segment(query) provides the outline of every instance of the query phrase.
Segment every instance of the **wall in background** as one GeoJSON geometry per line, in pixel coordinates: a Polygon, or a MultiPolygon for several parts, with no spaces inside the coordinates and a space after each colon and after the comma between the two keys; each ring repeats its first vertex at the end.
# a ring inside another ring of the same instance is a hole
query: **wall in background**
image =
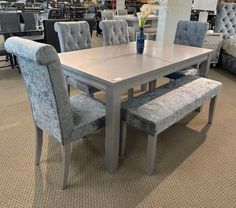
{"type": "Polygon", "coordinates": [[[192,4],[192,0],[162,0],[160,5],[159,14],[158,24],[157,33],[157,41],[160,42],[169,43],[173,43],[174,40],[177,23],[180,20],[190,20],[191,10],[192,4]]]}

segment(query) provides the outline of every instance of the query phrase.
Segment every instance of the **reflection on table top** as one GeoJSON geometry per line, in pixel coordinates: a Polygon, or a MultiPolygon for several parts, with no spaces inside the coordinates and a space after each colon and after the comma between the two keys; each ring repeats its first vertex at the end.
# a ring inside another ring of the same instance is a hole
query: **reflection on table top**
{"type": "Polygon", "coordinates": [[[136,42],[132,42],[128,44],[113,46],[102,47],[69,52],[59,54],[60,59],[62,64],[67,70],[71,70],[92,78],[104,83],[110,85],[127,80],[131,78],[144,76],[147,74],[157,70],[166,70],[172,66],[178,64],[180,64],[191,61],[195,59],[199,59],[204,56],[205,57],[212,52],[212,50],[181,45],[173,44],[166,44],[158,43],[155,41],[145,41],[145,46],[144,53],[140,55],[136,53],[136,42]]]}

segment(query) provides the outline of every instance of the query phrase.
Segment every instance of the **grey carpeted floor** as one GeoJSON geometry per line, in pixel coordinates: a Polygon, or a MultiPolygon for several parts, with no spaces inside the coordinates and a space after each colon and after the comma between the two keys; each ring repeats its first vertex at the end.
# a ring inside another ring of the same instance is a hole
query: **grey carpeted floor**
{"type": "MultiPolygon", "coordinates": [[[[194,112],[180,122],[163,132],[158,138],[156,171],[154,176],[147,176],[144,169],[147,137],[144,133],[132,128],[128,128],[128,144],[126,157],[121,161],[119,170],[114,174],[109,174],[104,167],[104,130],[99,131],[85,139],[79,141],[73,144],[71,169],[68,188],[64,191],[60,190],[59,182],[61,178],[61,163],[60,144],[44,135],[43,153],[40,167],[34,167],[34,129],[26,91],[21,76],[16,69],[4,68],[0,70],[0,199],[0,207],[41,207],[48,207],[52,208],[61,207],[143,207],[214,207],[236,207],[236,76],[221,69],[210,69],[210,78],[223,82],[223,89],[218,101],[215,121],[212,126],[207,125],[207,114],[208,104],[204,105],[204,110],[200,113],[194,112]]],[[[104,98],[104,93],[98,93],[97,97],[104,98]]],[[[72,93],[79,93],[75,89],[72,93]]],[[[96,46],[100,45],[96,42],[96,46]]]]}

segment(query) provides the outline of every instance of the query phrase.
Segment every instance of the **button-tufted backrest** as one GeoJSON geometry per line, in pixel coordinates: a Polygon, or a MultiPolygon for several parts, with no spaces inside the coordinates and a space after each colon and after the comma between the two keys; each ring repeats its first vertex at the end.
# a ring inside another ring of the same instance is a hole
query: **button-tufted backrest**
{"type": "Polygon", "coordinates": [[[57,22],[53,25],[55,30],[58,34],[59,43],[60,43],[61,52],[64,52],[78,50],[90,48],[92,47],[89,25],[86,21],[82,21],[78,22],[57,22]]]}
{"type": "Polygon", "coordinates": [[[177,44],[192,46],[197,47],[202,47],[204,40],[208,27],[208,23],[192,21],[179,21],[177,25],[177,26],[174,43],[177,44]]]}
{"type": "Polygon", "coordinates": [[[224,38],[228,38],[236,33],[236,3],[221,3],[223,4],[219,4],[217,8],[217,14],[216,18],[214,31],[218,33],[222,33],[224,34],[223,36],[224,38]]]}
{"type": "Polygon", "coordinates": [[[102,20],[99,25],[103,32],[103,43],[105,46],[112,45],[126,44],[129,43],[128,26],[126,21],[124,20],[102,20]]]}
{"type": "Polygon", "coordinates": [[[11,37],[6,40],[5,44],[5,48],[9,53],[14,54],[17,58],[25,83],[27,89],[32,111],[35,125],[36,125],[44,131],[55,138],[61,143],[65,143],[70,135],[73,128],[73,117],[68,94],[64,82],[60,61],[56,51],[52,46],[17,37],[11,37]]]}

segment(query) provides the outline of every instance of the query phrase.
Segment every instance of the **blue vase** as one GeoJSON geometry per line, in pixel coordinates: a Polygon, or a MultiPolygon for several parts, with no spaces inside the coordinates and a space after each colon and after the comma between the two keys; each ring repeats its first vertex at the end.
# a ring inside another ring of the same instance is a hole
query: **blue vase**
{"type": "Polygon", "coordinates": [[[144,36],[143,28],[140,28],[140,30],[137,35],[136,45],[137,49],[137,54],[143,54],[144,46],[145,41],[144,36]]]}

